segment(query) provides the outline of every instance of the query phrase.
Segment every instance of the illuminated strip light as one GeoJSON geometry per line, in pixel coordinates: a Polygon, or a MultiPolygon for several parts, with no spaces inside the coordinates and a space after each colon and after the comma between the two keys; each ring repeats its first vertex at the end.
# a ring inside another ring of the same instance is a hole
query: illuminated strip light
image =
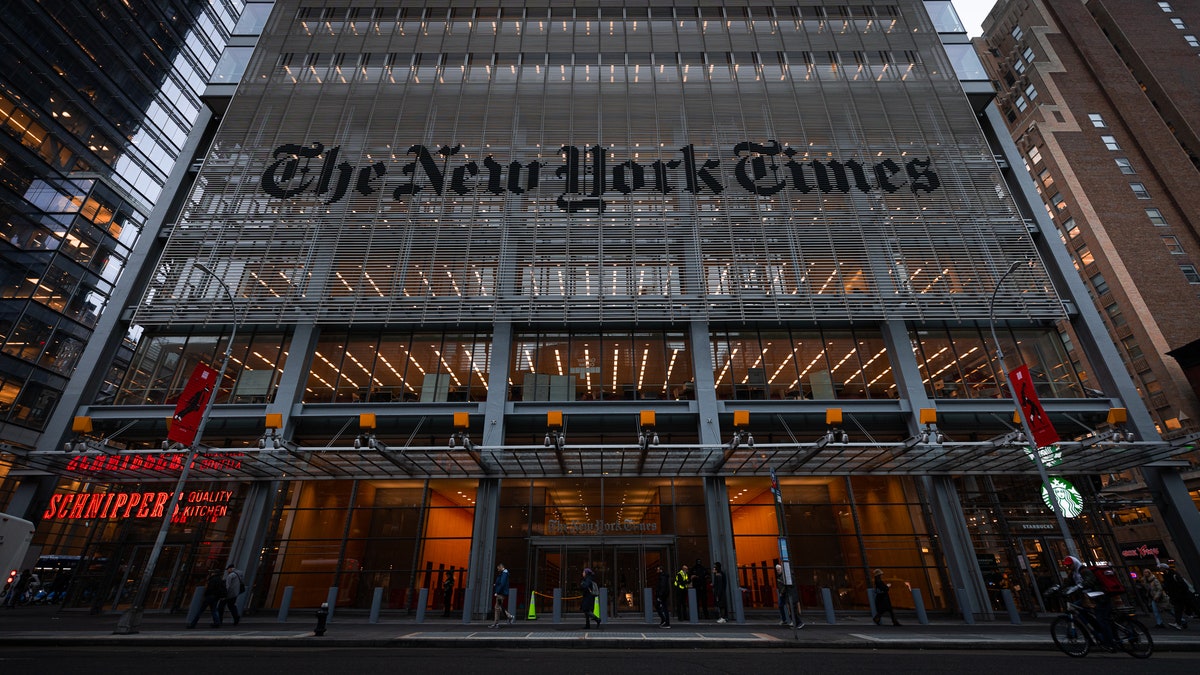
{"type": "Polygon", "coordinates": [[[250,274],[263,286],[273,295],[277,298],[282,297],[268,284],[253,271],[250,271],[250,274]]]}
{"type": "Polygon", "coordinates": [[[350,378],[319,352],[314,352],[315,355],[331,368],[334,372],[339,374],[340,377],[350,383],[354,388],[362,388],[350,378]]]}
{"type": "MultiPolygon", "coordinates": [[[[801,373],[799,377],[802,379],[817,363],[825,354],[825,350],[823,349],[818,354],[808,365],[801,373]]],[[[795,382],[793,385],[800,383],[798,379],[796,384],[795,382]]]]}
{"type": "Polygon", "coordinates": [[[355,293],[355,290],[345,279],[340,272],[335,272],[335,275],[351,293],[355,293]]]}
{"type": "Polygon", "coordinates": [[[536,373],[535,365],[532,358],[529,350],[525,349],[523,352],[530,373],[536,373]]]}
{"type": "Polygon", "coordinates": [[[445,360],[442,354],[439,350],[433,349],[434,353],[438,356],[439,361],[445,370],[446,373],[450,375],[456,386],[462,386],[460,381],[457,375],[445,360]]]}
{"type": "Polygon", "coordinates": [[[750,369],[757,368],[761,364],[763,359],[763,355],[768,351],[770,346],[769,345],[766,347],[764,347],[762,351],[754,363],[748,368],[747,373],[742,382],[742,384],[748,384],[748,370],[750,369]]]}
{"type": "Polygon", "coordinates": [[[640,391],[643,387],[645,370],[647,364],[649,348],[647,346],[643,351],[641,364],[639,370],[637,389],[640,391]]]}
{"type": "Polygon", "coordinates": [[[488,385],[487,379],[479,368],[474,359],[471,350],[467,350],[466,355],[474,372],[478,375],[486,393],[488,385]]]}
{"type": "Polygon", "coordinates": [[[857,353],[857,347],[852,347],[850,351],[831,369],[830,373],[836,372],[850,357],[857,353]]]}
{"type": "Polygon", "coordinates": [[[368,272],[365,269],[363,273],[368,282],[376,292],[379,297],[385,297],[385,296],[373,280],[368,272]]]}
{"type": "MultiPolygon", "coordinates": [[[[949,349],[949,346],[942,348],[932,356],[927,359],[920,361],[919,365],[919,369],[923,368],[927,369],[927,363],[937,358],[949,349]]],[[[914,353],[916,350],[914,347],[914,353]]]]}
{"type": "Polygon", "coordinates": [[[584,354],[584,370],[586,387],[589,392],[592,390],[591,374],[590,369],[590,351],[585,347],[584,354]]]}
{"type": "MultiPolygon", "coordinates": [[[[890,366],[881,373],[881,374],[872,380],[867,384],[868,388],[873,385],[889,373],[890,373],[892,369],[890,366]]],[[[895,387],[895,384],[893,383],[892,387],[895,387]]]]}
{"type": "Polygon", "coordinates": [[[260,353],[254,350],[253,355],[257,356],[269,366],[274,367],[275,363],[269,360],[260,353]]]}
{"type": "Polygon", "coordinates": [[[673,348],[672,355],[667,369],[666,380],[664,383],[663,390],[665,391],[669,382],[671,381],[673,371],[680,349],[678,348],[673,348]]]}
{"type": "Polygon", "coordinates": [[[730,369],[733,360],[740,348],[740,346],[732,350],[720,374],[716,379],[716,383],[714,389],[717,387],[726,374],[730,369]]]}
{"type": "Polygon", "coordinates": [[[613,353],[613,369],[612,388],[614,393],[616,392],[618,383],[619,365],[619,348],[614,348],[613,353]]]}
{"type": "Polygon", "coordinates": [[[412,355],[412,353],[405,350],[409,359],[422,375],[426,374],[425,370],[416,359],[412,355]]]}
{"type": "Polygon", "coordinates": [[[942,270],[942,273],[935,277],[920,293],[924,293],[928,291],[936,284],[946,276],[949,272],[949,268],[947,268],[942,270]]]}
{"type": "Polygon", "coordinates": [[[563,376],[564,374],[561,359],[561,354],[559,349],[555,349],[555,358],[559,376],[563,376]]]}
{"type": "MultiPolygon", "coordinates": [[[[942,368],[931,375],[929,379],[935,378],[939,375],[955,365],[959,362],[956,360],[952,361],[942,368]]],[[[980,348],[977,346],[962,354],[960,358],[968,356],[975,351],[976,351],[980,348]]]]}
{"type": "Polygon", "coordinates": [[[859,369],[859,370],[852,374],[843,384],[844,385],[848,384],[857,376],[862,373],[876,360],[886,352],[886,348],[882,349],[859,369]]]}
{"type": "Polygon", "coordinates": [[[346,356],[362,369],[368,376],[376,385],[383,386],[382,383],[375,379],[371,371],[366,368],[360,361],[349,352],[346,352],[346,356]]]}
{"type": "Polygon", "coordinates": [[[768,381],[769,384],[774,384],[775,380],[786,366],[795,356],[795,351],[789,352],[780,365],[768,381]]]}

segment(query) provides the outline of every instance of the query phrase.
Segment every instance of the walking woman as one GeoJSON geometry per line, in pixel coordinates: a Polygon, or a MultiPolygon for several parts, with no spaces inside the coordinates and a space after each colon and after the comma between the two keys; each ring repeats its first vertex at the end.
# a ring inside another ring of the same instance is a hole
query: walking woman
{"type": "Polygon", "coordinates": [[[598,586],[593,575],[593,571],[589,568],[584,568],[583,575],[580,584],[580,588],[582,596],[581,606],[585,617],[585,629],[591,628],[591,620],[595,621],[597,628],[601,627],[598,599],[599,591],[598,586]]]}
{"type": "Polygon", "coordinates": [[[885,612],[889,615],[894,626],[902,625],[896,620],[889,593],[890,589],[883,579],[883,571],[880,569],[875,569],[873,573],[874,577],[875,601],[876,612],[872,619],[876,625],[880,625],[882,616],[885,612]]]}

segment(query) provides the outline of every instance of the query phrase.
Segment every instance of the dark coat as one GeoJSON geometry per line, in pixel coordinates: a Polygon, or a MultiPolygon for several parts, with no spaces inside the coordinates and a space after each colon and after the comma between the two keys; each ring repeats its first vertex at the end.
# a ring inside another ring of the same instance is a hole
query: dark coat
{"type": "Polygon", "coordinates": [[[890,598],[888,585],[883,581],[882,577],[876,577],[874,582],[875,594],[875,605],[877,613],[888,611],[892,609],[892,604],[890,598]]]}
{"type": "Polygon", "coordinates": [[[226,586],[222,577],[219,573],[213,573],[209,578],[206,585],[204,595],[205,600],[212,600],[217,601],[226,599],[226,586]]]}

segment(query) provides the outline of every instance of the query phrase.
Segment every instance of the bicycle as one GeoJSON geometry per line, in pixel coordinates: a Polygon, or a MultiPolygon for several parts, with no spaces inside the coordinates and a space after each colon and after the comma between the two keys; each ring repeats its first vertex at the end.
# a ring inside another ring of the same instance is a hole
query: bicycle
{"type": "MultiPolygon", "coordinates": [[[[1102,643],[1099,621],[1094,612],[1079,601],[1070,599],[1055,586],[1050,592],[1060,592],[1066,604],[1066,613],[1054,619],[1051,624],[1050,629],[1053,641],[1060,650],[1072,657],[1084,657],[1090,652],[1093,646],[1102,643]]],[[[1110,620],[1111,629],[1116,647],[1136,658],[1142,659],[1149,658],[1153,651],[1153,640],[1149,631],[1134,615],[1130,608],[1114,608],[1110,620]]],[[[1093,592],[1086,595],[1093,598],[1103,594],[1093,592]]]]}

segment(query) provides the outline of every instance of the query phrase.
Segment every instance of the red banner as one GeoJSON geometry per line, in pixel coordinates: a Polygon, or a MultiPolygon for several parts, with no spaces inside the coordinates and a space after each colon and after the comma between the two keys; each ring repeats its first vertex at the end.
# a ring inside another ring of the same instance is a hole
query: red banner
{"type": "Polygon", "coordinates": [[[178,400],[168,434],[168,440],[189,446],[194,442],[203,414],[209,402],[217,377],[217,371],[200,362],[195,368],[183,392],[178,400]]]}
{"type": "Polygon", "coordinates": [[[1025,420],[1033,436],[1034,445],[1038,448],[1044,447],[1059,442],[1060,438],[1053,426],[1048,415],[1039,400],[1034,387],[1029,370],[1026,365],[1022,365],[1009,373],[1009,378],[1013,385],[1016,396],[1016,401],[1025,420]]]}

